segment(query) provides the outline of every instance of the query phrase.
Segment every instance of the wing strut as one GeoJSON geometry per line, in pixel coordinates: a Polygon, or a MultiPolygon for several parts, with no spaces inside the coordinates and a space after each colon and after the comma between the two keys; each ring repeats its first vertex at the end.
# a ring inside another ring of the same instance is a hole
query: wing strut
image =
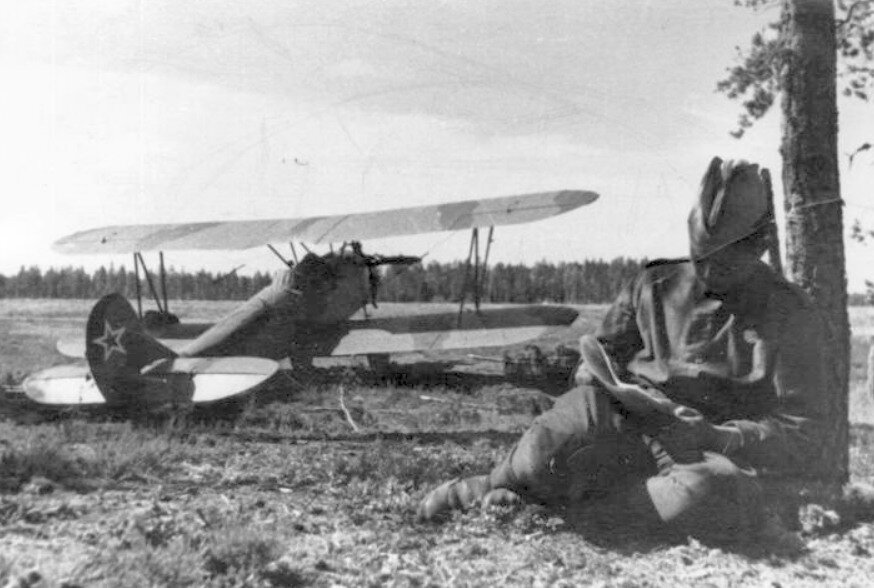
{"type": "Polygon", "coordinates": [[[139,319],[142,320],[143,316],[142,307],[142,297],[140,273],[138,252],[133,254],[135,274],[135,289],[137,301],[137,314],[139,319]]]}
{"type": "Polygon", "coordinates": [[[152,326],[165,325],[179,323],[178,318],[169,311],[167,276],[163,252],[159,252],[159,266],[160,294],[150,273],[141,252],[134,252],[134,266],[135,270],[137,303],[139,318],[152,326]],[[151,316],[150,311],[143,315],[142,306],[142,291],[140,279],[140,267],[142,267],[143,273],[152,296],[158,309],[157,317],[151,316]]]}
{"type": "Polygon", "coordinates": [[[493,240],[494,226],[490,226],[485,248],[485,253],[481,262],[479,232],[477,226],[472,229],[469,251],[465,264],[464,274],[460,296],[457,323],[461,325],[464,307],[471,280],[471,269],[473,274],[472,287],[472,295],[476,311],[479,313],[482,296],[482,289],[486,280],[487,264],[491,246],[493,240]]]}
{"type": "Polygon", "coordinates": [[[141,253],[137,252],[135,255],[139,257],[139,262],[143,269],[146,280],[153,298],[158,308],[160,314],[165,315],[167,314],[167,309],[163,306],[149,271],[146,265],[143,257],[141,253]]]}
{"type": "Polygon", "coordinates": [[[491,247],[493,240],[494,226],[490,226],[486,243],[484,257],[482,264],[481,277],[480,275],[481,285],[484,288],[487,284],[487,274],[488,260],[491,247]]]}
{"type": "Polygon", "coordinates": [[[164,305],[164,313],[169,315],[168,295],[166,281],[166,273],[164,261],[164,256],[163,251],[159,251],[160,279],[163,297],[164,305]]]}
{"type": "Polygon", "coordinates": [[[267,247],[285,264],[288,268],[292,268],[294,264],[289,260],[287,260],[272,244],[267,244],[267,247]]]}

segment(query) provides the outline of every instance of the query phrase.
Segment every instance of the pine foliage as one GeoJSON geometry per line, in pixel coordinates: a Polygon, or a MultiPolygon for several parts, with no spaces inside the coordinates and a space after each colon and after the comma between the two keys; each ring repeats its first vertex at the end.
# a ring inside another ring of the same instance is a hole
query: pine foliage
{"type": "MultiPolygon", "coordinates": [[[[491,266],[481,281],[484,302],[531,303],[547,302],[570,303],[604,303],[612,301],[622,284],[633,277],[642,267],[643,261],[620,257],[611,261],[595,260],[558,264],[541,261],[532,266],[500,263],[491,266]]],[[[21,267],[17,274],[6,276],[0,275],[0,298],[62,298],[93,299],[115,291],[131,298],[136,297],[136,280],[133,272],[122,266],[117,267],[110,265],[89,273],[80,267],[53,268],[43,271],[38,266],[21,267]]],[[[379,300],[389,302],[442,302],[459,300],[465,285],[465,268],[462,262],[430,262],[427,266],[389,267],[382,276],[379,300]]],[[[168,297],[173,299],[214,300],[245,300],[270,283],[271,275],[259,272],[253,275],[217,274],[201,270],[193,273],[169,268],[166,277],[168,297]]],[[[147,281],[141,280],[142,296],[150,297],[147,281]]],[[[470,271],[467,288],[471,292],[473,276],[470,271]]]]}

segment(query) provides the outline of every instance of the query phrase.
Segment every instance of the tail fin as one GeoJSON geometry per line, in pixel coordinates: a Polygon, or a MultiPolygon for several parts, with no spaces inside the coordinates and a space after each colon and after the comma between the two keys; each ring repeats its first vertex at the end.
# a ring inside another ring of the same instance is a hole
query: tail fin
{"type": "Polygon", "coordinates": [[[86,357],[96,384],[108,404],[142,403],[148,399],[141,398],[141,368],[158,360],[175,357],[175,353],[145,332],[133,308],[125,298],[118,294],[109,294],[98,301],[89,315],[86,330],[86,357]]]}
{"type": "Polygon", "coordinates": [[[108,405],[130,409],[150,409],[216,402],[251,390],[273,375],[278,370],[278,364],[272,360],[255,357],[199,357],[177,358],[177,354],[146,332],[128,301],[116,293],[101,298],[91,311],[86,330],[86,356],[96,385],[108,405]]]}

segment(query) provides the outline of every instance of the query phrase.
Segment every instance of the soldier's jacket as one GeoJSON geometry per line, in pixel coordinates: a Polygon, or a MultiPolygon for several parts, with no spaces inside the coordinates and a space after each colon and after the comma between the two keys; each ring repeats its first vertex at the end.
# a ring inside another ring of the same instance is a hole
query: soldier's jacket
{"type": "Polygon", "coordinates": [[[660,389],[677,402],[696,408],[714,423],[732,424],[741,432],[742,443],[738,453],[753,465],[785,469],[801,469],[817,445],[823,393],[823,369],[820,351],[823,339],[822,321],[807,295],[762,264],[737,294],[721,300],[704,291],[689,260],[654,262],[625,287],[605,317],[596,337],[624,371],[623,378],[660,389]]]}

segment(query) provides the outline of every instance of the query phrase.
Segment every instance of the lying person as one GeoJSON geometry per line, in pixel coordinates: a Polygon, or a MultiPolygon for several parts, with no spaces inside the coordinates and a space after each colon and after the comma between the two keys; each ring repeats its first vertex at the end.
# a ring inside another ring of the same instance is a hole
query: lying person
{"type": "Polygon", "coordinates": [[[823,368],[819,350],[823,343],[822,322],[809,297],[760,260],[774,234],[768,195],[757,165],[714,158],[703,178],[698,200],[689,217],[690,259],[652,261],[617,297],[595,336],[581,341],[583,360],[577,372],[577,386],[559,398],[552,409],[535,419],[507,457],[488,474],[445,483],[431,492],[420,505],[419,520],[435,520],[453,509],[523,501],[571,505],[607,497],[622,520],[692,531],[703,528],[729,535],[755,530],[763,519],[762,492],[758,479],[761,472],[799,473],[816,454],[822,411],[823,368]]]}

